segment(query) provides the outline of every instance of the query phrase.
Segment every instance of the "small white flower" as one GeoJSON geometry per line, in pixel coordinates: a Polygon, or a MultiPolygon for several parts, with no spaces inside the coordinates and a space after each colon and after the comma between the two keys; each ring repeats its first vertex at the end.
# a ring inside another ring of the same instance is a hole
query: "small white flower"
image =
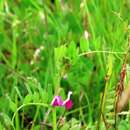
{"type": "Polygon", "coordinates": [[[33,58],[30,63],[32,65],[33,65],[35,61],[39,58],[39,56],[42,50],[44,50],[44,46],[40,46],[39,48],[35,50],[33,57],[33,58]]]}
{"type": "Polygon", "coordinates": [[[41,19],[41,20],[45,20],[45,16],[43,12],[41,11],[40,10],[39,15],[41,19]]]}
{"type": "Polygon", "coordinates": [[[69,77],[68,76],[66,73],[63,77],[64,81],[65,80],[69,77]]]}
{"type": "Polygon", "coordinates": [[[88,31],[86,31],[85,29],[84,34],[84,36],[87,41],[89,37],[89,35],[88,31]]]}

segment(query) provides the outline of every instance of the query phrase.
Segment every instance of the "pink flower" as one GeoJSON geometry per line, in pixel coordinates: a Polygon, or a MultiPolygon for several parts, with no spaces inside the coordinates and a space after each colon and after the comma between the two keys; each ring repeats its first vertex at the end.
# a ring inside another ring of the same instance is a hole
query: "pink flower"
{"type": "Polygon", "coordinates": [[[72,108],[73,104],[72,100],[68,100],[65,105],[66,109],[68,110],[72,108]]]}
{"type": "Polygon", "coordinates": [[[63,102],[61,96],[55,96],[51,104],[53,105],[51,106],[62,106],[63,104],[63,102]]]}
{"type": "Polygon", "coordinates": [[[64,101],[62,100],[61,96],[55,96],[52,101],[51,105],[55,107],[56,106],[61,106],[59,107],[64,106],[66,106],[64,107],[68,110],[72,108],[73,104],[72,99],[71,101],[70,96],[73,94],[71,93],[73,92],[69,91],[67,99],[64,101]]]}

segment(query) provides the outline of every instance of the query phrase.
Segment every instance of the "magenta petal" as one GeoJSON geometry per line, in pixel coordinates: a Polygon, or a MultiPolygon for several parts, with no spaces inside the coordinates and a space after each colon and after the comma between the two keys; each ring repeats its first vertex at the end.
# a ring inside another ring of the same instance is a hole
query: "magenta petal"
{"type": "Polygon", "coordinates": [[[72,100],[68,100],[65,104],[66,109],[68,110],[72,108],[73,104],[72,100]]]}
{"type": "Polygon", "coordinates": [[[55,96],[52,102],[52,106],[62,106],[63,104],[62,98],[59,96],[55,96]]]}

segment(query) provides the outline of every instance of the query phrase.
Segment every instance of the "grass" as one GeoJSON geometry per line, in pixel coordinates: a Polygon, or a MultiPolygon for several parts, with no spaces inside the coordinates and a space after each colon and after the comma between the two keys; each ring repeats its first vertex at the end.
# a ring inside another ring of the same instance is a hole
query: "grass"
{"type": "Polygon", "coordinates": [[[45,129],[62,130],[83,130],[87,129],[94,130],[114,129],[125,130],[130,128],[129,103],[120,115],[114,111],[116,107],[115,103],[118,95],[116,95],[117,85],[121,80],[120,74],[122,69],[122,65],[126,63],[126,75],[123,81],[124,86],[127,86],[130,77],[129,74],[129,64],[130,24],[130,4],[129,0],[53,0],[14,0],[1,0],[0,3],[0,82],[0,130],[24,130],[28,129],[35,130],[45,129]],[[54,95],[60,95],[65,100],[69,91],[73,92],[72,98],[73,104],[72,109],[68,111],[61,107],[52,108],[51,103],[54,95]]]}

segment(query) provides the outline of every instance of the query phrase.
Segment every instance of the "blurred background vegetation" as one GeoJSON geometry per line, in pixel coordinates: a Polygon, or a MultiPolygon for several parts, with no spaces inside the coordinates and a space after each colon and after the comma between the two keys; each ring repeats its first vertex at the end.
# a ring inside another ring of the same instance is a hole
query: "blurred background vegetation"
{"type": "MultiPolygon", "coordinates": [[[[68,91],[72,91],[73,108],[69,111],[67,111],[63,108],[56,107],[57,115],[57,130],[75,130],[86,129],[95,130],[114,129],[115,125],[114,110],[114,103],[116,99],[116,86],[120,79],[120,72],[123,64],[126,57],[126,53],[129,53],[130,31],[130,0],[48,0],[0,0],[0,130],[12,130],[10,129],[22,130],[30,129],[33,130],[48,129],[53,129],[52,118],[51,112],[47,116],[48,107],[40,106],[34,103],[50,104],[54,95],[58,94],[65,99],[67,95],[68,91]],[[19,110],[20,105],[32,103],[36,105],[29,105],[20,109],[19,110]],[[48,117],[46,122],[42,124],[46,117],[48,117]]],[[[129,114],[117,118],[117,124],[116,124],[119,130],[123,130],[130,129],[130,119],[129,114]]],[[[127,85],[129,78],[129,54],[125,63],[127,67],[125,83],[127,85]]],[[[129,111],[129,104],[126,110],[129,111]]]]}

